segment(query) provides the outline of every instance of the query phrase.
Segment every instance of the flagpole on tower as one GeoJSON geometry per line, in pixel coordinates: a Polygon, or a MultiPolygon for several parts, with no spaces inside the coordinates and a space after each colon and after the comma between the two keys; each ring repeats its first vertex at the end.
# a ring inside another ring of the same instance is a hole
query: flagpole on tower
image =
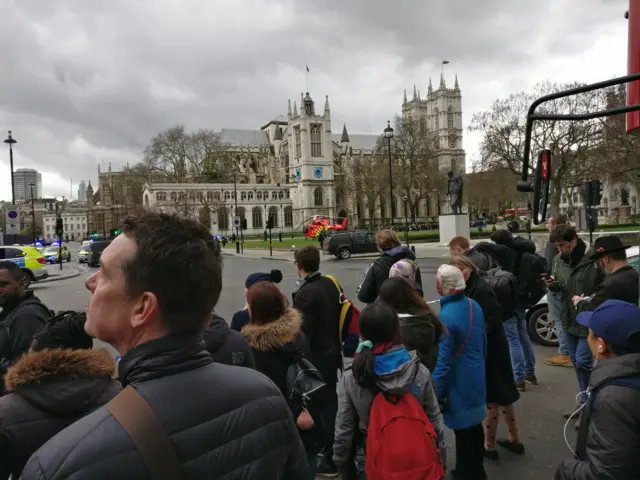
{"type": "Polygon", "coordinates": [[[445,60],[443,60],[442,63],[442,76],[444,73],[444,66],[450,63],[449,61],[445,60]]]}
{"type": "Polygon", "coordinates": [[[309,78],[309,73],[310,71],[308,65],[305,65],[306,69],[306,92],[309,92],[309,82],[308,84],[309,78]]]}

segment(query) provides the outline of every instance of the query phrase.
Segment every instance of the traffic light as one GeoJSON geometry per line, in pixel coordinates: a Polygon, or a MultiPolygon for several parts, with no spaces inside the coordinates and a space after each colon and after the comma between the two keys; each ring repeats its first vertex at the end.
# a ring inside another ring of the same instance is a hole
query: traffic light
{"type": "Polygon", "coordinates": [[[592,206],[597,206],[601,204],[602,198],[602,186],[600,180],[590,180],[591,188],[591,194],[592,206]]]}
{"type": "Polygon", "coordinates": [[[62,218],[58,217],[57,219],[56,217],[56,234],[58,237],[62,237],[64,232],[63,223],[63,222],[62,218]]]}
{"type": "Polygon", "coordinates": [[[248,219],[244,218],[241,221],[241,229],[246,230],[247,228],[247,220],[248,219]]]}
{"type": "Polygon", "coordinates": [[[550,150],[542,150],[538,156],[538,161],[535,174],[535,179],[533,183],[533,197],[532,214],[534,224],[538,225],[543,224],[546,220],[547,205],[549,200],[549,188],[552,175],[552,154],[550,150]]]}
{"type": "Polygon", "coordinates": [[[269,216],[267,220],[266,227],[267,229],[271,230],[273,227],[273,220],[272,216],[269,216]]]}

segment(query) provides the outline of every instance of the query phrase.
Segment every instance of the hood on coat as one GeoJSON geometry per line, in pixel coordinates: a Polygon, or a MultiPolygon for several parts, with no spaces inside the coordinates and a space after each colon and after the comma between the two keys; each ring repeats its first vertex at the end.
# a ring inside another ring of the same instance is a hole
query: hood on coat
{"type": "Polygon", "coordinates": [[[376,385],[382,390],[394,395],[400,395],[411,391],[420,367],[420,361],[415,352],[408,352],[404,346],[398,346],[393,348],[385,353],[374,356],[374,369],[377,376],[376,385]]]}
{"type": "Polygon", "coordinates": [[[267,324],[259,325],[249,323],[243,327],[241,333],[247,340],[251,348],[260,351],[267,351],[280,349],[288,344],[292,344],[301,331],[301,315],[298,310],[288,307],[280,318],[267,324]]]}
{"type": "Polygon", "coordinates": [[[26,353],[6,372],[5,381],[7,391],[16,393],[42,410],[69,415],[85,411],[95,404],[106,388],[115,383],[116,365],[109,352],[103,349],[95,350],[84,350],[57,349],[26,353]]]}
{"type": "Polygon", "coordinates": [[[209,325],[205,330],[203,334],[208,351],[215,351],[221,348],[226,342],[231,331],[225,320],[213,312],[211,321],[209,325]]]}
{"type": "Polygon", "coordinates": [[[594,386],[607,379],[621,377],[636,376],[640,375],[640,353],[636,354],[627,354],[616,357],[598,361],[598,362],[591,375],[591,385],[594,386]]]}
{"type": "Polygon", "coordinates": [[[413,260],[416,258],[412,251],[407,246],[401,245],[402,246],[397,246],[390,249],[384,251],[383,254],[393,257],[406,258],[413,260]]]}

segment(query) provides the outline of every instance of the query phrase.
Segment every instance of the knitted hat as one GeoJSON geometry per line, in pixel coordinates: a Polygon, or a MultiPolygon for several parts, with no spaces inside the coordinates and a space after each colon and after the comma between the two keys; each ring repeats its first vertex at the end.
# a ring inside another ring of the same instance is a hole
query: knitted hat
{"type": "Polygon", "coordinates": [[[446,296],[462,292],[464,291],[466,286],[462,272],[457,268],[447,264],[445,264],[440,266],[437,272],[437,281],[436,285],[438,293],[442,296],[446,296]]]}
{"type": "Polygon", "coordinates": [[[399,261],[392,265],[389,274],[389,278],[397,277],[401,277],[413,284],[415,281],[415,276],[417,268],[417,264],[413,261],[404,259],[399,261]]]}
{"type": "Polygon", "coordinates": [[[245,288],[249,289],[253,285],[258,282],[263,281],[269,281],[275,283],[280,283],[283,277],[281,270],[273,269],[270,273],[266,273],[260,272],[250,274],[247,278],[245,282],[245,288]]]}

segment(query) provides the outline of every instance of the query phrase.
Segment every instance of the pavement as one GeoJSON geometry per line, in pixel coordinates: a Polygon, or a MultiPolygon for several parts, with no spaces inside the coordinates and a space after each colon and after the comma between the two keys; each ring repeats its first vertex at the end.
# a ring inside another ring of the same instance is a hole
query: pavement
{"type": "MultiPolygon", "coordinates": [[[[563,438],[564,421],[561,415],[574,406],[577,387],[574,370],[563,367],[550,367],[543,364],[543,357],[555,355],[555,350],[549,347],[535,346],[539,386],[528,386],[516,405],[516,410],[521,437],[526,449],[525,456],[519,456],[500,450],[501,459],[497,462],[486,460],[485,466],[490,479],[519,480],[529,479],[538,480],[552,478],[560,461],[572,455],[563,438]]],[[[248,274],[255,272],[268,272],[275,267],[283,272],[283,280],[279,286],[289,296],[295,290],[297,277],[295,266],[290,262],[235,256],[224,256],[223,291],[215,311],[229,322],[234,312],[244,307],[244,282],[248,274]]],[[[50,283],[33,285],[34,292],[48,307],[57,310],[67,309],[84,310],[90,295],[84,285],[86,279],[95,269],[75,264],[79,275],[50,283]]],[[[353,258],[344,262],[324,255],[321,267],[323,272],[335,275],[342,284],[346,294],[362,307],[355,297],[357,287],[371,259],[353,258]]],[[[445,258],[419,258],[418,263],[422,271],[423,283],[426,298],[435,302],[433,307],[438,307],[435,286],[435,272],[445,258]]],[[[455,459],[455,445],[453,433],[447,429],[446,436],[449,469],[453,467],[455,459]]],[[[570,428],[567,434],[571,446],[575,444],[576,433],[570,428]]],[[[499,437],[506,436],[506,426],[501,422],[498,433],[499,437]]],[[[97,346],[106,347],[100,342],[96,342],[97,346]]]]}
{"type": "Polygon", "coordinates": [[[49,274],[47,278],[39,281],[36,283],[40,284],[58,281],[67,279],[79,276],[82,271],[78,266],[71,263],[63,263],[63,267],[61,271],[58,264],[53,265],[49,265],[46,267],[49,274]]]}

